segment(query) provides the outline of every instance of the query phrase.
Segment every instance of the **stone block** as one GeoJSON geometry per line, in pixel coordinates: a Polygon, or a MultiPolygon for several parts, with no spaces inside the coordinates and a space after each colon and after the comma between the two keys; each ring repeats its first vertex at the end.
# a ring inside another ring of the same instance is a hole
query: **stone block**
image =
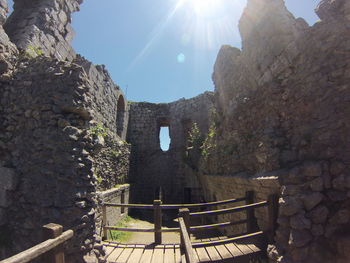
{"type": "Polygon", "coordinates": [[[292,230],[290,234],[289,241],[289,245],[291,245],[295,247],[302,247],[308,244],[313,238],[311,234],[308,230],[292,230]]]}
{"type": "Polygon", "coordinates": [[[16,174],[14,169],[2,167],[0,167],[0,188],[6,190],[15,190],[16,187],[18,182],[18,178],[16,174]]]}
{"type": "Polygon", "coordinates": [[[316,206],[324,199],[324,195],[318,192],[313,192],[315,193],[307,194],[303,195],[303,202],[305,207],[308,211],[312,209],[316,206]]]}
{"type": "Polygon", "coordinates": [[[308,217],[312,220],[312,222],[317,224],[321,224],[326,222],[329,214],[329,211],[327,207],[322,205],[320,205],[315,208],[308,213],[308,217]]]}
{"type": "Polygon", "coordinates": [[[6,190],[0,188],[0,207],[4,208],[9,206],[9,202],[7,196],[6,190]]]}

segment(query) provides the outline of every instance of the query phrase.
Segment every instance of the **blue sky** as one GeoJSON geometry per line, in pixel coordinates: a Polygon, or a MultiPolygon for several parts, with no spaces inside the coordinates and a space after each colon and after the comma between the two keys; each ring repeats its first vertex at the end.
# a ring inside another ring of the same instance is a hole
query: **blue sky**
{"type": "MultiPolygon", "coordinates": [[[[136,101],[163,102],[171,102],[183,97],[188,98],[195,96],[205,91],[214,89],[211,77],[215,60],[221,45],[226,44],[239,47],[241,41],[238,31],[238,22],[247,0],[188,0],[176,9],[180,0],[133,0],[129,1],[115,0],[85,0],[81,7],[81,11],[73,15],[73,26],[77,32],[73,44],[76,50],[90,60],[98,64],[105,64],[115,82],[123,89],[129,100],[136,101]],[[195,2],[207,3],[209,8],[204,7],[195,2]]],[[[304,17],[311,25],[318,19],[313,11],[319,0],[287,0],[286,5],[293,14],[298,17],[304,17]]]]}

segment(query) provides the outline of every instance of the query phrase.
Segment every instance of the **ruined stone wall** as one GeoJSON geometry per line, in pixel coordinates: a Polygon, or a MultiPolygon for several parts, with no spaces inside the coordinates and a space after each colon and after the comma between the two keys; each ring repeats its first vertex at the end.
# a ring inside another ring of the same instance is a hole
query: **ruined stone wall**
{"type": "MultiPolygon", "coordinates": [[[[279,226],[275,239],[277,248],[271,247],[270,255],[278,262],[345,262],[349,260],[343,244],[348,242],[350,225],[348,185],[350,168],[349,126],[348,117],[350,112],[349,103],[350,94],[349,85],[350,39],[349,2],[341,0],[333,1],[322,1],[317,11],[322,20],[310,27],[301,19],[295,19],[286,9],[282,0],[249,0],[240,22],[240,27],[243,43],[242,50],[226,46],[221,49],[216,62],[213,77],[216,87],[218,115],[215,121],[217,129],[208,158],[202,162],[201,173],[208,175],[231,175],[239,177],[242,172],[254,177],[258,173],[286,170],[278,176],[281,187],[279,226]]],[[[214,176],[210,184],[215,182],[214,176]]]]}
{"type": "MultiPolygon", "coordinates": [[[[105,191],[101,191],[97,192],[97,194],[101,203],[99,204],[106,203],[129,203],[130,189],[130,184],[124,184],[122,185],[118,185],[115,187],[105,191]]],[[[110,226],[115,226],[123,218],[128,215],[128,208],[114,207],[106,207],[106,214],[107,220],[106,224],[110,226]]],[[[102,207],[103,206],[99,205],[95,218],[96,218],[96,234],[102,237],[102,228],[101,230],[102,222],[102,207]]]]}
{"type": "Polygon", "coordinates": [[[68,0],[64,1],[56,0],[35,0],[31,1],[21,0],[14,0],[14,11],[6,22],[5,29],[11,40],[20,49],[29,51],[34,54],[39,52],[39,48],[45,55],[54,57],[60,60],[65,60],[72,61],[75,57],[75,53],[70,44],[75,32],[71,26],[71,14],[76,11],[78,11],[82,0],[68,0]]]}
{"type": "MultiPolygon", "coordinates": [[[[2,221],[2,228],[11,230],[6,238],[9,253],[18,252],[41,241],[40,229],[42,225],[51,222],[62,224],[65,229],[75,229],[74,239],[67,244],[67,252],[70,262],[80,262],[81,256],[93,248],[95,240],[95,212],[99,202],[96,189],[107,189],[126,182],[128,170],[129,146],[112,132],[113,126],[96,128],[96,124],[105,122],[104,115],[116,111],[118,94],[113,84],[113,94],[107,103],[102,95],[109,90],[110,86],[101,84],[88,76],[83,67],[77,64],[62,62],[48,58],[40,57],[38,58],[19,60],[11,78],[3,80],[1,84],[1,139],[1,180],[7,180],[7,175],[12,178],[4,186],[7,200],[16,200],[16,202],[1,204],[1,213],[6,213],[6,218],[12,219],[2,221]],[[95,114],[96,109],[107,109],[95,114]],[[97,100],[90,100],[93,96],[97,100]],[[100,178],[96,175],[100,171],[100,178]]],[[[97,79],[105,78],[106,74],[100,73],[97,79]]]]}
{"type": "MultiPolygon", "coordinates": [[[[259,202],[268,200],[269,196],[275,194],[279,194],[281,187],[278,178],[282,171],[276,171],[278,172],[263,173],[252,176],[248,174],[242,173],[235,175],[200,175],[200,183],[204,190],[203,192],[205,200],[216,201],[245,197],[247,191],[254,191],[254,202],[259,202]]],[[[262,207],[255,210],[255,214],[259,228],[264,231],[268,231],[268,211],[267,207],[262,207]]],[[[237,212],[239,213],[221,215],[216,219],[220,222],[238,221],[247,219],[246,212],[237,212]]],[[[241,224],[223,229],[223,232],[227,235],[234,235],[246,233],[246,224],[241,224]]],[[[245,201],[235,203],[235,205],[246,205],[245,201]]],[[[232,203],[226,206],[228,207],[232,207],[232,203]]]]}
{"type": "Polygon", "coordinates": [[[186,164],[184,160],[188,133],[188,126],[197,123],[200,130],[203,134],[206,134],[210,125],[208,116],[212,105],[213,94],[208,92],[188,100],[183,99],[169,104],[158,104],[141,102],[139,103],[131,103],[130,108],[130,115],[128,133],[128,141],[132,146],[132,154],[130,170],[130,180],[131,186],[132,202],[145,202],[149,203],[153,201],[155,197],[155,191],[157,187],[162,187],[163,191],[163,199],[165,203],[174,202],[183,202],[184,188],[192,188],[195,192],[199,187],[198,182],[195,176],[196,172],[186,164]],[[169,151],[163,152],[160,147],[159,132],[161,126],[169,126],[169,130],[171,141],[169,151]]]}

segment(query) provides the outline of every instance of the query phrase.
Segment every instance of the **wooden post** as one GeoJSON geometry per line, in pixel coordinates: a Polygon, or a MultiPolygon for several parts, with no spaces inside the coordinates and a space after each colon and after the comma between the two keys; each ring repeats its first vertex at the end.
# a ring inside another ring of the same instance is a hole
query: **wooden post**
{"type": "Polygon", "coordinates": [[[278,203],[279,199],[278,195],[274,194],[270,195],[269,194],[268,201],[268,238],[270,243],[274,243],[274,236],[276,231],[278,214],[278,203]]]}
{"type": "Polygon", "coordinates": [[[154,234],[155,244],[161,244],[162,242],[162,234],[160,230],[161,230],[162,226],[162,211],[160,206],[162,203],[162,201],[160,200],[154,200],[154,205],[153,203],[154,209],[154,227],[155,231],[154,234]]]}
{"type": "MultiPolygon", "coordinates": [[[[253,233],[256,229],[256,222],[254,212],[254,208],[251,208],[246,210],[247,220],[247,233],[253,233]]],[[[246,204],[253,204],[254,202],[254,191],[247,191],[246,194],[246,204]]]]}
{"type": "Polygon", "coordinates": [[[187,230],[188,234],[190,234],[190,212],[188,208],[182,208],[180,209],[179,210],[179,217],[183,217],[187,230]]]}
{"type": "MultiPolygon", "coordinates": [[[[121,193],[121,204],[124,204],[125,202],[125,190],[122,190],[121,193]]],[[[121,207],[121,213],[122,215],[125,211],[125,208],[123,207],[121,207]]]]}
{"type": "Polygon", "coordinates": [[[101,225],[103,233],[102,238],[102,240],[107,240],[108,238],[107,229],[105,227],[107,224],[107,207],[104,205],[102,205],[102,223],[101,225]]]}
{"type": "MultiPolygon", "coordinates": [[[[44,260],[44,262],[61,263],[65,263],[64,248],[62,243],[55,248],[48,252],[43,256],[44,260]]],[[[52,223],[48,224],[43,226],[43,236],[44,240],[53,239],[58,237],[61,235],[63,231],[63,227],[60,225],[52,223]]]]}

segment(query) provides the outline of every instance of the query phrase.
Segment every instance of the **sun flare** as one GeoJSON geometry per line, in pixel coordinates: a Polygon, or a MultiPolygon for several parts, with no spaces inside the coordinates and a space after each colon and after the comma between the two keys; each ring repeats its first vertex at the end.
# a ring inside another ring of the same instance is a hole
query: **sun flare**
{"type": "Polygon", "coordinates": [[[224,5],[222,1],[220,0],[188,0],[191,4],[195,14],[199,17],[209,18],[214,17],[218,15],[224,11],[224,5]]]}

